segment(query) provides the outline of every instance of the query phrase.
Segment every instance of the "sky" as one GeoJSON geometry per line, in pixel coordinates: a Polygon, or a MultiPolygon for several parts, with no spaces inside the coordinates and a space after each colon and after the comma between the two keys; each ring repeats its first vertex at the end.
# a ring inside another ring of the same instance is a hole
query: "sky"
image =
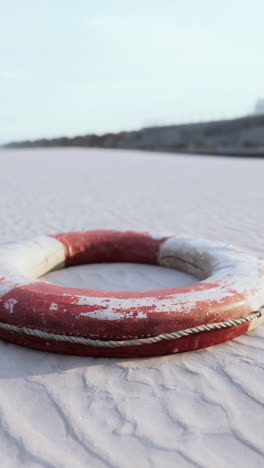
{"type": "Polygon", "coordinates": [[[251,113],[258,97],[264,96],[264,30],[263,26],[264,0],[73,0],[0,0],[0,143],[17,140],[111,132],[151,126],[239,116],[251,113]]]}

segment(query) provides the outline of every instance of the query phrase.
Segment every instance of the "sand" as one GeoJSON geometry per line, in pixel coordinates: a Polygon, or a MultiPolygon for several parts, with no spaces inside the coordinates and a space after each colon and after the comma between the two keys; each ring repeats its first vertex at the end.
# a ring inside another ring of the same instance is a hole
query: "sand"
{"type": "MultiPolygon", "coordinates": [[[[65,356],[43,353],[0,342],[0,441],[1,467],[52,467],[131,468],[135,466],[160,468],[191,467],[247,467],[262,466],[264,450],[262,427],[264,414],[262,382],[264,371],[264,327],[231,342],[195,352],[150,359],[102,359],[65,356]]],[[[263,180],[264,160],[246,160],[193,156],[182,156],[111,150],[54,149],[40,150],[1,151],[0,191],[1,217],[0,241],[14,240],[40,234],[83,229],[108,228],[146,230],[153,232],[171,232],[222,241],[240,246],[264,258],[263,226],[264,188],[263,180]]],[[[121,264],[77,267],[63,271],[50,273],[46,278],[58,284],[105,289],[144,289],[189,284],[197,280],[187,275],[158,267],[121,264]]]]}

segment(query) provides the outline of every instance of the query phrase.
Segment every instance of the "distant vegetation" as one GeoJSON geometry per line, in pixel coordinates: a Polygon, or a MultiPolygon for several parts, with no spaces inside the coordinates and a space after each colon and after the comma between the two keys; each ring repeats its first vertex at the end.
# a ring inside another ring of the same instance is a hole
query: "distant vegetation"
{"type": "Polygon", "coordinates": [[[250,116],[236,119],[201,123],[144,128],[140,130],[134,131],[115,133],[110,133],[102,135],[90,134],[71,138],[65,137],[50,139],[31,140],[19,142],[12,142],[4,146],[10,148],[28,148],[51,147],[75,147],[108,148],[137,149],[157,151],[176,152],[216,152],[221,153],[260,152],[264,152],[264,115],[250,116]]]}

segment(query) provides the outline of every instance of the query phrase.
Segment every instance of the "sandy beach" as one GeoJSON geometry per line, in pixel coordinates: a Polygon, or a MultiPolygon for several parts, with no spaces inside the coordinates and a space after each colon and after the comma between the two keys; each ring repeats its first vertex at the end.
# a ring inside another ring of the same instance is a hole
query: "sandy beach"
{"type": "MultiPolygon", "coordinates": [[[[262,466],[264,451],[262,431],[263,412],[264,327],[232,341],[200,351],[157,358],[139,359],[110,359],[55,355],[27,349],[0,341],[0,438],[1,466],[8,468],[20,467],[70,468],[74,467],[109,468],[131,468],[137,465],[146,468],[205,467],[225,468],[262,466]]],[[[264,259],[263,225],[264,188],[263,181],[264,160],[177,155],[136,151],[85,149],[67,149],[1,150],[0,192],[1,218],[0,242],[23,239],[37,235],[84,229],[117,229],[150,231],[156,233],[171,233],[218,240],[241,247],[264,259]]],[[[44,277],[49,281],[62,285],[119,290],[150,289],[190,284],[198,280],[189,275],[160,267],[122,264],[105,264],[76,267],[50,273],[44,277]]]]}

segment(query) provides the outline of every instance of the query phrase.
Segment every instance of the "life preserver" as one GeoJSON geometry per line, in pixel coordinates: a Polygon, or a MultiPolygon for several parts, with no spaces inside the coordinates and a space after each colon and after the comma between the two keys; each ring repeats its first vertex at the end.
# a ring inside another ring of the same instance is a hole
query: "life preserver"
{"type": "Polygon", "coordinates": [[[264,314],[259,310],[264,303],[264,267],[258,259],[221,243],[170,236],[155,236],[145,233],[98,230],[93,231],[65,233],[52,236],[41,236],[23,242],[11,242],[0,245],[0,338],[21,345],[41,350],[67,354],[98,356],[135,357],[168,354],[197,349],[217,344],[242,334],[262,323],[264,314]],[[143,291],[123,291],[119,292],[62,287],[36,279],[53,269],[98,262],[129,262],[161,265],[186,271],[198,277],[201,281],[188,287],[143,291]]]}

